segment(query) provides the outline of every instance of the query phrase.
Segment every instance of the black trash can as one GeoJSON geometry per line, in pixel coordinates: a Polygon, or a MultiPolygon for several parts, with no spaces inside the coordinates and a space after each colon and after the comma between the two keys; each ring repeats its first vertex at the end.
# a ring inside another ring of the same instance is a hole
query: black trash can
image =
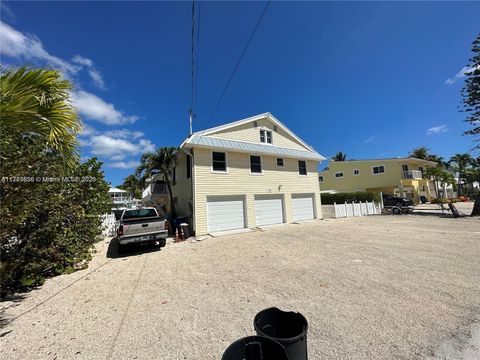
{"type": "Polygon", "coordinates": [[[422,204],[426,204],[427,200],[426,196],[422,196],[424,195],[420,196],[420,200],[422,204]]]}
{"type": "Polygon", "coordinates": [[[265,337],[257,336],[250,336],[238,340],[231,344],[225,351],[221,359],[224,360],[288,360],[284,347],[279,343],[274,340],[265,337]]]}
{"type": "Polygon", "coordinates": [[[307,345],[307,337],[308,323],[306,319],[302,314],[294,312],[285,312],[277,308],[273,307],[259,312],[254,319],[254,328],[257,334],[277,341],[284,346],[289,360],[308,360],[307,345]]]}

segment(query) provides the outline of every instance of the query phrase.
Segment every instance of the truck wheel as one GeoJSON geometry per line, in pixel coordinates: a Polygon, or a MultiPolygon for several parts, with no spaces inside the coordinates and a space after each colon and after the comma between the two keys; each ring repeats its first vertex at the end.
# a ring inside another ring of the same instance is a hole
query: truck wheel
{"type": "Polygon", "coordinates": [[[165,247],[166,245],[166,239],[162,239],[160,240],[159,241],[159,246],[161,247],[165,247]]]}
{"type": "Polygon", "coordinates": [[[400,208],[395,207],[392,209],[392,213],[396,215],[401,214],[402,212],[400,208]]]}
{"type": "Polygon", "coordinates": [[[406,208],[408,209],[403,209],[402,212],[404,214],[409,214],[410,213],[410,209],[406,208]]]}

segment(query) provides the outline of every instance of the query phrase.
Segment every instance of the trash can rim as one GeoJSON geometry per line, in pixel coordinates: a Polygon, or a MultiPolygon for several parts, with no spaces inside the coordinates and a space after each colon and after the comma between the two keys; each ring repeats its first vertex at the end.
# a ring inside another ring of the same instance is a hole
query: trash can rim
{"type": "Polygon", "coordinates": [[[306,336],[308,329],[308,322],[304,315],[298,312],[290,311],[284,311],[275,307],[270,307],[272,308],[267,308],[263,310],[256,314],[254,318],[254,328],[257,333],[264,337],[282,342],[294,342],[306,336]],[[305,324],[302,333],[293,337],[288,338],[278,337],[273,337],[264,333],[262,330],[257,327],[257,321],[262,313],[269,310],[275,310],[284,313],[292,313],[299,316],[304,320],[305,324]]]}
{"type": "Polygon", "coordinates": [[[286,360],[288,359],[288,356],[286,352],[285,348],[281,343],[274,339],[270,337],[257,335],[250,335],[252,336],[248,336],[238,339],[230,344],[225,350],[222,356],[222,360],[224,359],[224,357],[228,352],[231,348],[235,348],[241,340],[242,341],[250,340],[253,342],[260,340],[267,340],[276,343],[283,351],[286,360]]]}

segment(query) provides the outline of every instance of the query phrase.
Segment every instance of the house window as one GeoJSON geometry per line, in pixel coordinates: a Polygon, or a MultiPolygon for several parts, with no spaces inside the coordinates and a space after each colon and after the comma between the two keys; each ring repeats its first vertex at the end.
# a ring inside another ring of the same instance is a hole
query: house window
{"type": "Polygon", "coordinates": [[[408,170],[408,165],[406,164],[402,164],[402,168],[403,172],[407,172],[408,170]]]}
{"type": "Polygon", "coordinates": [[[379,165],[381,166],[373,166],[372,169],[372,173],[375,174],[381,174],[385,172],[385,170],[384,165],[379,165]]]}
{"type": "Polygon", "coordinates": [[[284,165],[284,159],[282,158],[277,158],[277,166],[279,167],[283,167],[284,165]]]}
{"type": "Polygon", "coordinates": [[[341,178],[345,175],[344,174],[343,172],[338,172],[336,173],[335,174],[335,178],[341,178]]]}
{"type": "Polygon", "coordinates": [[[215,171],[225,172],[227,171],[226,162],[226,154],[223,152],[212,152],[212,170],[215,171]]]}
{"type": "Polygon", "coordinates": [[[265,143],[272,144],[272,132],[270,131],[264,130],[260,130],[260,142],[265,143]]]}
{"type": "Polygon", "coordinates": [[[421,173],[422,171],[422,175],[424,171],[424,168],[422,167],[418,167],[418,169],[421,173]]]}
{"type": "Polygon", "coordinates": [[[262,173],[261,161],[261,157],[259,156],[250,156],[250,165],[251,173],[262,173]]]}
{"type": "Polygon", "coordinates": [[[187,155],[186,162],[186,175],[187,179],[191,178],[191,156],[189,155],[187,155]]]}
{"type": "Polygon", "coordinates": [[[360,173],[359,169],[354,169],[353,171],[353,175],[356,176],[360,174],[360,173]]]}
{"type": "Polygon", "coordinates": [[[324,180],[323,176],[319,176],[319,182],[323,182],[324,180]]]}
{"type": "Polygon", "coordinates": [[[306,162],[302,160],[300,160],[298,161],[299,173],[301,175],[307,175],[307,171],[306,162]]]}

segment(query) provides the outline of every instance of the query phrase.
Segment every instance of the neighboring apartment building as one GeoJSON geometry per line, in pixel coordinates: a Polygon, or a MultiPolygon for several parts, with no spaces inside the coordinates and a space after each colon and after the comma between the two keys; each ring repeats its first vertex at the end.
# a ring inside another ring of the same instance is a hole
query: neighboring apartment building
{"type": "Polygon", "coordinates": [[[375,192],[379,191],[412,199],[418,203],[421,195],[431,199],[436,197],[434,181],[423,179],[423,172],[425,168],[437,165],[433,162],[409,157],[404,158],[398,158],[365,160],[330,161],[327,169],[323,171],[319,172],[319,179],[322,192],[334,191],[341,192],[370,191],[375,192]]]}
{"type": "Polygon", "coordinates": [[[178,214],[191,217],[196,235],[246,228],[253,228],[262,226],[321,218],[320,193],[317,165],[325,159],[268,112],[242,120],[194,133],[183,142],[177,159],[175,185],[173,190],[178,214]]]}

